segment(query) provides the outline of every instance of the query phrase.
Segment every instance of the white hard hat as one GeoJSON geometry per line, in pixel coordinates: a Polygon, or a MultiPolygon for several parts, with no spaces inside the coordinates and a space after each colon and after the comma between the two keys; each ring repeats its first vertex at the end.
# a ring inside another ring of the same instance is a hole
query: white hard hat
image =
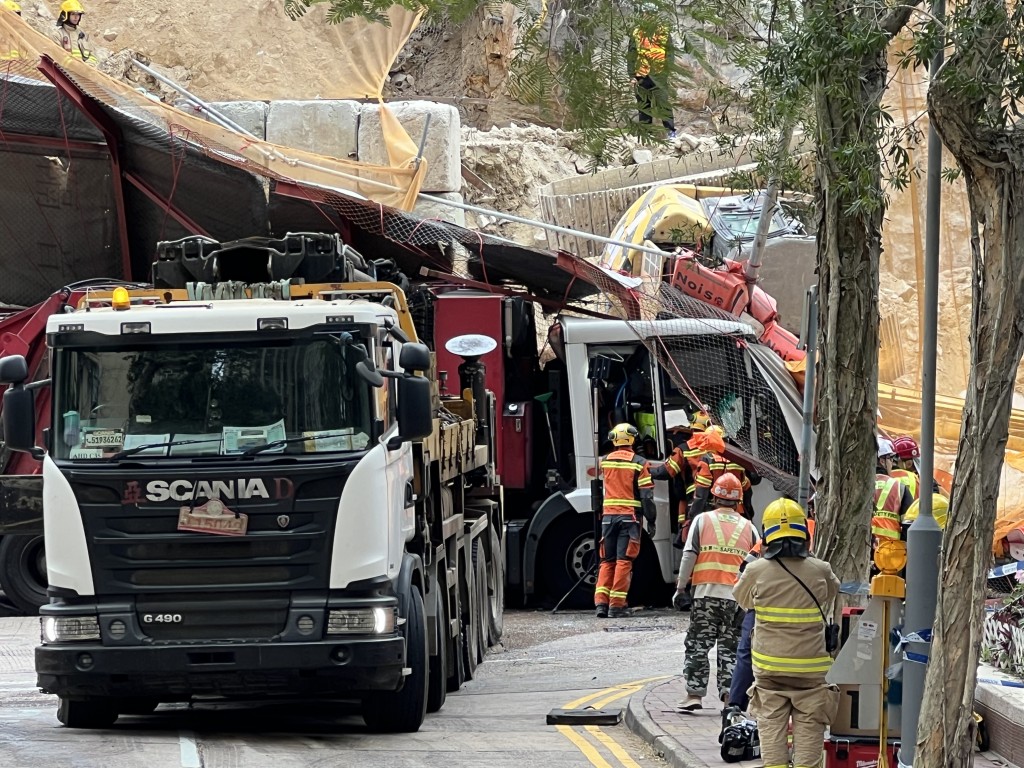
{"type": "Polygon", "coordinates": [[[893,442],[886,438],[879,436],[877,438],[877,454],[878,458],[885,458],[891,456],[896,455],[896,451],[893,442]]]}

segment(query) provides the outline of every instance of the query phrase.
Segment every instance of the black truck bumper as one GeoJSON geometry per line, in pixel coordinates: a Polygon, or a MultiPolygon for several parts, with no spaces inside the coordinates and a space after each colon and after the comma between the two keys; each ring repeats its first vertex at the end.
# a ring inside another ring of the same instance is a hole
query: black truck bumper
{"type": "Polygon", "coordinates": [[[398,635],[378,638],[337,639],[315,642],[260,644],[187,644],[152,647],[108,647],[95,643],[38,646],[34,654],[38,686],[45,692],[66,697],[148,697],[164,702],[186,701],[195,696],[221,696],[235,698],[279,695],[295,698],[326,696],[345,698],[364,692],[398,690],[402,685],[405,662],[405,640],[398,635]]]}

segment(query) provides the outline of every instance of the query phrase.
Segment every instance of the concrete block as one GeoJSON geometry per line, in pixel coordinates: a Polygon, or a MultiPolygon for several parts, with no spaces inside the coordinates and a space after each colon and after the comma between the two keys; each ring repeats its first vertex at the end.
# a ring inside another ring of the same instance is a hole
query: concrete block
{"type": "Polygon", "coordinates": [[[242,128],[260,139],[266,139],[266,127],[268,108],[268,103],[260,101],[235,101],[233,102],[214,102],[210,104],[212,108],[242,128]]]}
{"type": "MultiPolygon", "coordinates": [[[[454,106],[425,101],[406,101],[387,104],[417,146],[422,139],[424,124],[429,113],[430,119],[424,150],[424,156],[428,164],[428,171],[422,189],[449,192],[459,192],[461,188],[461,125],[458,111],[454,106]]],[[[388,160],[382,137],[378,105],[364,105],[359,126],[359,161],[373,164],[386,164],[388,160]]]]}
{"type": "Polygon", "coordinates": [[[268,112],[266,137],[268,142],[342,159],[353,159],[356,155],[361,106],[358,102],[342,100],[314,100],[310,101],[271,101],[268,112]]]}
{"type": "MultiPolygon", "coordinates": [[[[413,213],[424,218],[433,219],[438,219],[456,224],[462,227],[466,227],[466,213],[464,209],[445,205],[437,202],[419,199],[413,209],[413,213]]],[[[455,192],[429,192],[425,194],[435,197],[460,203],[464,202],[462,194],[455,192]]]]}

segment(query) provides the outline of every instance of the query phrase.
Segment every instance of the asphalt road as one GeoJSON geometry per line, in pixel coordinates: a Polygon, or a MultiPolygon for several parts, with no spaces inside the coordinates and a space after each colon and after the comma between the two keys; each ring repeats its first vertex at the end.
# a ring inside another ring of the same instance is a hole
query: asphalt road
{"type": "Polygon", "coordinates": [[[491,650],[474,679],[450,697],[440,713],[429,716],[418,734],[384,736],[369,734],[357,713],[349,705],[239,704],[166,705],[148,717],[121,717],[113,728],[100,731],[65,730],[55,719],[55,699],[36,690],[31,651],[38,640],[38,619],[0,618],[0,764],[7,768],[302,768],[357,765],[361,768],[431,766],[507,768],[543,767],[654,768],[665,764],[622,725],[597,727],[546,726],[545,715],[554,707],[581,706],[624,707],[628,696],[640,689],[633,683],[680,671],[685,616],[664,610],[642,612],[629,619],[600,621],[585,613],[506,612],[504,645],[491,650]]]}

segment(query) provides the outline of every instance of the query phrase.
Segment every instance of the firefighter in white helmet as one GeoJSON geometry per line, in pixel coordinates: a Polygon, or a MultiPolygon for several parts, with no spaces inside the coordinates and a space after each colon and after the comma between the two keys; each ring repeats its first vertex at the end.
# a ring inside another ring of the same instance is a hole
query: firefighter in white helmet
{"type": "Polygon", "coordinates": [[[827,624],[823,610],[838,595],[839,583],[829,564],[810,555],[807,517],[799,504],[789,499],[778,499],[767,506],[763,514],[764,558],[747,565],[734,590],[735,599],[744,609],[756,611],[751,653],[755,681],[750,691],[750,711],[758,723],[764,768],[784,768],[789,765],[788,726],[792,719],[793,768],[818,768],[821,762],[824,731],[838,712],[839,689],[826,683],[825,677],[833,662],[826,644],[827,624]]]}
{"type": "Polygon", "coordinates": [[[81,61],[92,64],[96,64],[96,57],[91,49],[88,36],[79,26],[85,11],[80,0],[62,0],[55,30],[51,34],[52,39],[74,58],[81,61]]]}

